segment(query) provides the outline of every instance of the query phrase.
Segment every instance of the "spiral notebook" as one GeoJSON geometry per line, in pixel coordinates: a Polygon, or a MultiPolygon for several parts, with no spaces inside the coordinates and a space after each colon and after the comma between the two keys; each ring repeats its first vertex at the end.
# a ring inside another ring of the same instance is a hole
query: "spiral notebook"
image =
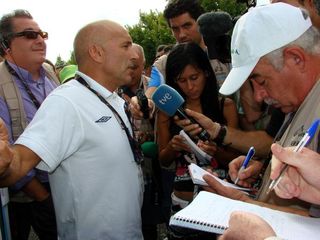
{"type": "Polygon", "coordinates": [[[244,211],[253,213],[260,216],[272,226],[278,237],[285,239],[295,240],[308,239],[319,239],[320,233],[320,218],[310,218],[274,210],[256,205],[234,200],[212,193],[204,191],[201,191],[195,199],[185,208],[173,215],[170,220],[170,226],[188,228],[203,231],[221,234],[228,228],[228,223],[230,215],[233,211],[244,211]]]}

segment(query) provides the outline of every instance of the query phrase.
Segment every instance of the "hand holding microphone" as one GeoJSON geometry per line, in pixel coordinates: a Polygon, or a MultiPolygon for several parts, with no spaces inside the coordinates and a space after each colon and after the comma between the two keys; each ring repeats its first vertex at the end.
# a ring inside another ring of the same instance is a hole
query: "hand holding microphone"
{"type": "Polygon", "coordinates": [[[184,102],[184,100],[182,97],[176,90],[169,86],[165,84],[164,84],[157,88],[157,90],[152,94],[152,99],[157,107],[162,111],[166,113],[168,116],[172,116],[176,115],[181,119],[185,119],[189,120],[192,124],[197,124],[202,128],[201,132],[197,134],[197,136],[200,140],[205,141],[209,141],[210,139],[210,135],[196,120],[191,117],[187,115],[183,107],[182,106],[184,102]]]}

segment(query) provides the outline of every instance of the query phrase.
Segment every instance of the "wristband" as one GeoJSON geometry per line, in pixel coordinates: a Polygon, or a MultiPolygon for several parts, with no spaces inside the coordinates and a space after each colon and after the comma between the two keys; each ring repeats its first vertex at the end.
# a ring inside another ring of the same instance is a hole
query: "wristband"
{"type": "Polygon", "coordinates": [[[215,143],[219,146],[222,146],[224,141],[224,139],[227,133],[227,127],[225,125],[221,125],[221,127],[215,139],[214,138],[215,143]]]}

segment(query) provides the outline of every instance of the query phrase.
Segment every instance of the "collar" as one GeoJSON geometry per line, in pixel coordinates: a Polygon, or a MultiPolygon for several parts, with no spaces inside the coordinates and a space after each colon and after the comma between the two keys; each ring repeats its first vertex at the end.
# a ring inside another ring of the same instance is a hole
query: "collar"
{"type": "Polygon", "coordinates": [[[102,97],[106,99],[110,98],[114,98],[118,96],[116,92],[111,92],[107,89],[101,85],[93,79],[87,75],[79,71],[76,71],[76,75],[78,75],[82,77],[88,84],[90,87],[91,88],[98,92],[102,97]]]}

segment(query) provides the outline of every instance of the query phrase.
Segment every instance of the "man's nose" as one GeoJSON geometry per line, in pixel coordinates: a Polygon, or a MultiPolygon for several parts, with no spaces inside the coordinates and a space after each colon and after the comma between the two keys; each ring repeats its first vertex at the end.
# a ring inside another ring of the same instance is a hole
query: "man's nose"
{"type": "Polygon", "coordinates": [[[253,91],[255,101],[259,103],[263,102],[265,98],[269,97],[268,96],[268,94],[266,90],[262,87],[257,84],[253,84],[254,92],[253,91]]]}

